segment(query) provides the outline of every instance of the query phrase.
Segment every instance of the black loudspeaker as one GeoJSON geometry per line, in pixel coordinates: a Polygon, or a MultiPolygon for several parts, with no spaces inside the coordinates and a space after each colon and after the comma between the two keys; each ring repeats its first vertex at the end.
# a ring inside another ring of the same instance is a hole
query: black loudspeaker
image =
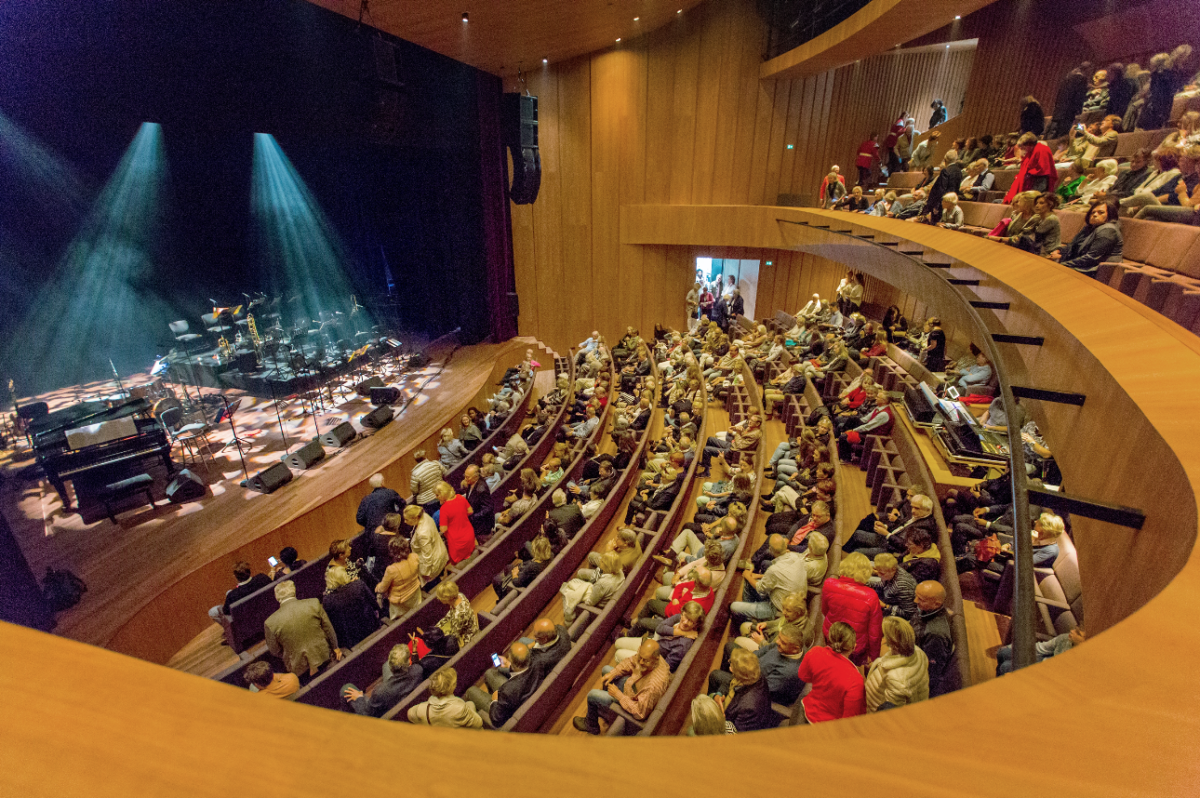
{"type": "Polygon", "coordinates": [[[372,388],[378,388],[385,387],[382,378],[378,376],[374,376],[361,382],[355,386],[355,390],[358,395],[365,397],[369,396],[372,388]]]}
{"type": "Polygon", "coordinates": [[[391,405],[396,403],[400,400],[401,394],[400,389],[393,387],[372,387],[369,392],[370,394],[370,401],[372,405],[391,405]]]}
{"type": "Polygon", "coordinates": [[[257,356],[254,351],[244,352],[240,351],[236,353],[234,361],[234,369],[244,375],[250,374],[259,370],[257,356]]]}
{"type": "Polygon", "coordinates": [[[357,434],[352,425],[348,422],[343,422],[335,427],[331,430],[320,437],[319,440],[322,445],[334,448],[339,448],[353,441],[357,434]]]}
{"type": "Polygon", "coordinates": [[[390,422],[393,418],[394,413],[391,407],[386,405],[382,405],[362,417],[361,422],[365,428],[376,429],[381,428],[390,422]]]}
{"type": "Polygon", "coordinates": [[[207,493],[207,484],[188,469],[182,469],[168,485],[166,489],[166,497],[174,505],[197,500],[207,493]]]}
{"type": "Polygon", "coordinates": [[[540,152],[538,142],[538,108],[537,97],[518,93],[507,93],[503,95],[502,114],[502,142],[511,154],[513,169],[509,191],[510,200],[515,204],[531,204],[536,200],[540,187],[541,175],[540,152]]]}
{"type": "Polygon", "coordinates": [[[302,470],[308,469],[325,458],[325,451],[319,441],[315,440],[306,444],[286,458],[285,462],[291,469],[302,470]]]}
{"type": "Polygon", "coordinates": [[[262,493],[271,493],[292,480],[294,475],[286,464],[281,462],[274,465],[260,472],[249,480],[244,486],[262,493]]]}

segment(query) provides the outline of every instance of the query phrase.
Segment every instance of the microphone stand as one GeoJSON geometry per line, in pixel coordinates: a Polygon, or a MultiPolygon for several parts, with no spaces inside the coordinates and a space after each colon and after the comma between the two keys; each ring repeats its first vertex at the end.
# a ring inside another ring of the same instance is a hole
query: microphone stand
{"type": "Polygon", "coordinates": [[[279,409],[279,404],[275,390],[274,382],[268,379],[268,384],[271,390],[274,408],[276,411],[278,424],[281,432],[281,436],[285,445],[285,459],[290,453],[290,444],[287,437],[279,409]]]}
{"type": "Polygon", "coordinates": [[[111,368],[118,387],[118,393],[128,399],[128,394],[125,389],[122,381],[111,358],[110,359],[110,368],[111,368]]]}
{"type": "Polygon", "coordinates": [[[230,404],[225,396],[221,393],[220,397],[224,405],[224,413],[228,418],[233,436],[233,442],[237,449],[246,481],[250,479],[239,437],[238,437],[233,418],[233,413],[230,408],[230,404]]]}

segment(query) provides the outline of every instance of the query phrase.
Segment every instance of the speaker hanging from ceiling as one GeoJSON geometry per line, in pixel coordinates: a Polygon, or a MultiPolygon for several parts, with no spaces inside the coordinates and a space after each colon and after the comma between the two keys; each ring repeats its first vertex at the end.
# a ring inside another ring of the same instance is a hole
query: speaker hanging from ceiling
{"type": "Polygon", "coordinates": [[[541,179],[541,167],[538,140],[538,101],[536,96],[518,93],[504,93],[502,105],[502,142],[511,154],[512,166],[511,184],[509,188],[509,198],[515,204],[532,204],[538,196],[541,179]]]}

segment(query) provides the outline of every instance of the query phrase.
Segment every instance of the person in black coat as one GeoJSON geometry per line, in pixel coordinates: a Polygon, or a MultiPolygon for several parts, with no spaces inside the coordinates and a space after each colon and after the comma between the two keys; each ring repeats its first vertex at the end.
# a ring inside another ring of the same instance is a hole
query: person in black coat
{"type": "Polygon", "coordinates": [[[407,645],[400,644],[393,647],[384,666],[382,679],[369,696],[352,684],[347,684],[342,687],[341,694],[356,714],[374,717],[380,717],[410,694],[424,679],[424,673],[420,665],[411,663],[411,654],[407,645]]]}
{"type": "Polygon", "coordinates": [[[949,114],[943,101],[939,99],[935,99],[931,104],[932,112],[929,122],[928,129],[931,129],[946,121],[949,114]]]}
{"type": "Polygon", "coordinates": [[[357,523],[366,530],[373,530],[380,525],[387,514],[394,513],[401,514],[407,502],[395,491],[383,486],[384,480],[383,475],[377,473],[370,478],[369,483],[373,490],[360,503],[356,516],[357,523]]]}
{"type": "Polygon", "coordinates": [[[771,707],[771,697],[766,681],[762,676],[760,660],[751,652],[740,648],[731,653],[730,667],[732,675],[727,694],[717,693],[712,696],[723,708],[727,728],[732,727],[737,733],[775,728],[782,718],[771,707]]]}
{"type": "Polygon", "coordinates": [[[1051,123],[1045,131],[1045,138],[1052,139],[1066,134],[1073,124],[1076,117],[1081,111],[1087,94],[1089,77],[1092,73],[1092,65],[1086,62],[1079,67],[1070,71],[1059,84],[1051,123]]]}
{"type": "Polygon", "coordinates": [[[547,513],[548,518],[554,521],[567,538],[573,538],[586,523],[578,504],[574,503],[568,503],[566,493],[563,489],[559,488],[553,492],[551,499],[553,506],[547,513]]]}
{"type": "Polygon", "coordinates": [[[921,211],[921,217],[928,217],[929,224],[936,224],[940,219],[942,211],[942,200],[946,193],[956,193],[963,180],[963,169],[961,163],[955,162],[943,167],[929,190],[925,204],[921,211]]]}
{"type": "Polygon", "coordinates": [[[355,578],[347,583],[327,591],[321,600],[321,604],[329,618],[336,634],[341,648],[351,648],[379,629],[379,608],[374,591],[361,578],[355,578]]]}
{"type": "Polygon", "coordinates": [[[723,331],[727,331],[729,320],[729,308],[727,300],[721,294],[716,300],[711,311],[711,321],[717,325],[723,331]]]}
{"type": "Polygon", "coordinates": [[[234,565],[233,574],[238,584],[226,593],[223,604],[212,607],[209,611],[210,618],[219,625],[229,616],[231,605],[270,584],[273,580],[265,574],[254,574],[250,565],[244,561],[239,561],[234,565]]]}
{"type": "Polygon", "coordinates": [[[1107,67],[1109,86],[1109,104],[1107,108],[1107,114],[1115,115],[1123,118],[1130,103],[1138,90],[1137,80],[1128,78],[1124,75],[1125,67],[1120,63],[1113,63],[1107,67]]]}
{"type": "Polygon", "coordinates": [[[744,300],[740,293],[740,289],[735,289],[732,294],[732,297],[729,303],[729,314],[731,320],[736,320],[736,318],[744,314],[744,300]]]}
{"type": "Polygon", "coordinates": [[[679,472],[669,465],[660,476],[662,481],[657,487],[652,484],[638,493],[629,503],[624,523],[628,525],[632,524],[634,518],[639,512],[648,511],[666,510],[671,507],[680,490],[681,484],[679,472]]]}
{"type": "Polygon", "coordinates": [[[1031,132],[1040,137],[1045,129],[1044,109],[1033,96],[1025,96],[1021,102],[1019,124],[1019,133],[1031,132]]]}
{"type": "Polygon", "coordinates": [[[1101,262],[1118,262],[1122,259],[1123,239],[1118,223],[1117,204],[1113,200],[1093,202],[1088,212],[1086,224],[1069,244],[1051,253],[1049,257],[1063,265],[1085,274],[1095,276],[1101,262]]]}
{"type": "Polygon", "coordinates": [[[907,520],[894,520],[894,514],[889,513],[887,518],[876,521],[872,530],[860,528],[855,530],[851,536],[842,547],[843,555],[850,554],[856,551],[870,558],[885,551],[900,555],[906,553],[909,533],[922,529],[932,539],[936,539],[938,534],[936,522],[932,514],[932,500],[922,494],[915,494],[911,502],[912,516],[907,520]]]}
{"type": "Polygon", "coordinates": [[[500,686],[489,695],[479,688],[473,686],[466,691],[464,698],[474,704],[484,719],[485,725],[494,728],[500,728],[511,718],[525,701],[536,692],[542,678],[541,670],[531,666],[530,649],[526,644],[519,641],[512,644],[507,657],[510,667],[510,675],[500,686]]]}
{"type": "Polygon", "coordinates": [[[480,471],[477,465],[471,464],[465,470],[461,485],[461,489],[471,509],[469,520],[473,528],[477,541],[487,541],[493,533],[495,525],[495,513],[493,499],[491,492],[485,481],[480,478],[480,471]]]}

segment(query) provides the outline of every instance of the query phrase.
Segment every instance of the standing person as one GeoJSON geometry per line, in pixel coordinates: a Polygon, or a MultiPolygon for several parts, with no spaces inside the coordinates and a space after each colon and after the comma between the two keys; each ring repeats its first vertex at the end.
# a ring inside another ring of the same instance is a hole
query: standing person
{"type": "Polygon", "coordinates": [[[462,480],[461,487],[464,491],[464,496],[471,509],[469,519],[474,531],[477,541],[485,541],[489,539],[493,532],[495,524],[495,514],[493,500],[491,492],[485,481],[481,479],[480,470],[477,465],[472,464],[467,467],[462,480]]]}
{"type": "Polygon", "coordinates": [[[895,146],[899,137],[904,130],[907,117],[907,111],[901,111],[897,119],[892,125],[886,138],[882,144],[888,158],[888,174],[898,171],[899,165],[893,149],[895,146]]]}
{"type": "Polygon", "coordinates": [[[947,120],[948,116],[948,112],[944,103],[941,99],[935,99],[931,104],[932,112],[928,127],[931,129],[941,124],[947,120]]]}
{"type": "Polygon", "coordinates": [[[357,524],[367,530],[373,530],[382,524],[385,516],[394,513],[401,513],[406,505],[405,501],[396,491],[384,486],[384,478],[382,474],[376,473],[370,477],[369,484],[373,491],[361,500],[356,516],[357,524]]]}
{"type": "Polygon", "coordinates": [[[1004,204],[1010,204],[1015,196],[1025,191],[1038,191],[1044,193],[1053,191],[1057,183],[1057,172],[1052,151],[1048,145],[1041,141],[1032,133],[1025,133],[1019,139],[1017,145],[1022,156],[1018,173],[1004,200],[1004,204]]]}
{"type": "Polygon", "coordinates": [[[871,182],[873,167],[880,161],[878,138],[878,133],[872,132],[868,139],[859,145],[856,156],[855,164],[858,171],[858,185],[864,186],[871,182]]]}
{"type": "Polygon", "coordinates": [[[916,138],[918,133],[915,129],[914,120],[909,118],[897,139],[893,149],[898,164],[897,168],[901,171],[906,171],[912,156],[916,138]]]}
{"type": "Polygon", "coordinates": [[[264,622],[265,642],[270,653],[282,659],[288,671],[298,676],[314,675],[331,659],[340,660],[342,656],[336,633],[329,618],[318,599],[297,600],[295,583],[291,580],[275,584],[274,593],[280,608],[264,622]]]}
{"type": "Polygon", "coordinates": [[[827,645],[810,648],[803,657],[798,668],[799,678],[812,686],[809,694],[801,700],[798,720],[803,723],[816,723],[864,714],[866,710],[863,675],[849,657],[856,647],[856,633],[847,623],[839,622],[833,624],[825,634],[827,645]]]}
{"type": "Polygon", "coordinates": [[[1059,84],[1050,126],[1044,131],[1046,137],[1052,139],[1065,135],[1082,109],[1088,87],[1088,79],[1086,75],[1091,73],[1091,63],[1085,62],[1078,67],[1070,71],[1059,84]]]}
{"type": "Polygon", "coordinates": [[[1109,101],[1106,110],[1108,114],[1123,118],[1133,97],[1137,90],[1136,80],[1130,80],[1126,78],[1124,65],[1118,62],[1107,66],[1109,82],[1109,101]]]}
{"type": "Polygon", "coordinates": [[[418,606],[423,598],[420,587],[420,567],[418,555],[413,552],[409,541],[401,537],[397,537],[390,540],[389,547],[393,562],[385,571],[382,579],[376,587],[376,592],[381,599],[386,599],[389,606],[389,619],[394,620],[418,606]]]}
{"type": "Polygon", "coordinates": [[[448,551],[434,521],[420,506],[414,504],[407,507],[404,513],[405,522],[413,529],[411,545],[418,558],[420,576],[425,590],[431,590],[436,586],[449,562],[448,551]]]}
{"type": "Polygon", "coordinates": [[[828,636],[833,624],[840,622],[847,623],[854,630],[857,642],[850,656],[856,665],[865,665],[879,656],[882,634],[881,628],[882,614],[878,595],[867,584],[874,574],[873,564],[863,554],[855,552],[846,556],[839,565],[838,575],[825,580],[821,593],[821,603],[824,616],[824,634],[828,636]]]}
{"type": "Polygon", "coordinates": [[[831,207],[846,194],[845,179],[840,174],[840,168],[835,164],[823,180],[819,190],[819,199],[821,208],[831,207]]]}
{"type": "Polygon", "coordinates": [[[1031,94],[1021,99],[1019,119],[1019,133],[1032,132],[1039,137],[1045,132],[1045,116],[1041,105],[1031,94]]]}
{"type": "Polygon", "coordinates": [[[913,151],[912,157],[909,163],[909,168],[914,171],[923,171],[933,163],[934,153],[941,135],[940,131],[934,130],[929,133],[928,137],[917,144],[913,151]]]}
{"type": "Polygon", "coordinates": [[[439,461],[426,459],[426,452],[423,448],[414,452],[415,465],[410,478],[410,486],[413,496],[413,502],[422,506],[430,516],[439,510],[439,504],[433,489],[443,479],[444,471],[439,461]]]}
{"type": "Polygon", "coordinates": [[[943,371],[945,367],[946,336],[940,318],[935,316],[927,320],[930,328],[926,341],[926,346],[924,352],[924,365],[932,372],[938,373],[943,371]]]}
{"type": "Polygon", "coordinates": [[[470,521],[471,508],[465,497],[457,494],[449,483],[440,482],[435,489],[435,495],[441,504],[438,523],[441,534],[444,537],[451,564],[456,564],[463,561],[473,553],[476,547],[475,533],[470,521]]]}

